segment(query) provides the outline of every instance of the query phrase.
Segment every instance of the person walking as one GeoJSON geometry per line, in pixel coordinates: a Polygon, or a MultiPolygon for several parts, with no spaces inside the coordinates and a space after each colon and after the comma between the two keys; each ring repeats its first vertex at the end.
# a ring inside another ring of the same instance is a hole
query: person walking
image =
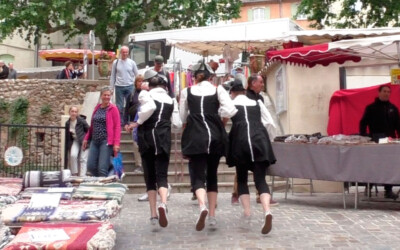
{"type": "MultiPolygon", "coordinates": [[[[265,108],[264,99],[261,93],[264,89],[264,81],[261,75],[257,74],[252,74],[248,79],[247,83],[246,96],[250,99],[257,101],[261,101],[265,108]]],[[[272,141],[276,134],[276,128],[272,118],[268,110],[266,108],[266,112],[269,118],[268,120],[270,121],[267,125],[267,130],[272,141]]],[[[235,175],[234,187],[233,189],[231,202],[235,205],[239,203],[238,201],[237,178],[235,175]]],[[[270,206],[276,206],[280,204],[271,197],[270,206]]],[[[256,202],[261,203],[260,197],[257,191],[256,198],[256,202]]],[[[242,79],[238,79],[242,81],[242,85],[243,83],[242,79]]],[[[237,79],[239,78],[234,78],[237,79]]]]}
{"type": "Polygon", "coordinates": [[[171,119],[172,125],[176,128],[181,128],[182,124],[180,120],[177,101],[168,95],[167,86],[168,82],[165,76],[157,74],[154,70],[148,70],[145,74],[145,79],[149,79],[149,91],[142,90],[139,96],[140,108],[137,121],[129,125],[129,130],[138,127],[138,142],[141,155],[145,181],[147,190],[151,216],[150,221],[152,225],[156,225],[158,220],[160,227],[167,227],[168,223],[167,212],[168,178],[168,169],[171,146],[171,119]],[[161,202],[158,206],[158,216],[156,210],[157,190],[160,197],[161,202]]]}
{"type": "Polygon", "coordinates": [[[5,64],[3,60],[0,60],[0,79],[8,79],[9,71],[9,69],[5,64]]]}
{"type": "Polygon", "coordinates": [[[124,108],[124,101],[130,94],[134,92],[134,87],[135,77],[139,74],[136,63],[132,59],[128,58],[129,54],[129,48],[126,46],[122,46],[120,52],[122,57],[113,61],[112,70],[110,78],[110,86],[111,90],[115,90],[115,101],[119,111],[121,119],[121,128],[124,124],[123,118],[124,108]]]}
{"type": "Polygon", "coordinates": [[[88,131],[89,127],[85,119],[81,116],[79,116],[79,111],[77,106],[70,106],[69,113],[70,117],[65,124],[66,130],[65,136],[68,153],[70,157],[70,164],[71,174],[75,176],[86,176],[87,164],[88,150],[82,150],[83,139],[88,131]]]}
{"type": "Polygon", "coordinates": [[[234,80],[230,91],[238,112],[231,118],[232,122],[232,127],[229,134],[229,153],[227,158],[227,162],[230,167],[236,167],[238,194],[244,211],[243,216],[246,219],[250,219],[250,198],[248,184],[248,170],[252,171],[256,188],[259,194],[264,213],[264,223],[261,230],[261,234],[268,234],[272,228],[272,215],[270,211],[270,201],[271,197],[269,188],[265,178],[267,167],[276,162],[268,133],[265,127],[269,124],[267,111],[264,105],[260,100],[256,101],[249,98],[245,95],[245,90],[240,80],[234,80]]]}
{"type": "Polygon", "coordinates": [[[175,97],[175,93],[172,90],[171,82],[169,72],[165,69],[164,64],[164,57],[160,55],[156,55],[154,59],[154,65],[153,69],[160,75],[164,75],[166,77],[167,81],[167,87],[168,93],[172,99],[175,97]]]}
{"type": "Polygon", "coordinates": [[[183,89],[180,96],[180,114],[184,127],[182,138],[182,154],[189,159],[193,174],[192,187],[196,195],[200,209],[200,213],[195,226],[196,230],[199,231],[204,230],[206,217],[209,215],[209,226],[215,227],[217,223],[215,216],[215,210],[217,199],[218,188],[217,177],[217,170],[221,156],[226,154],[228,139],[221,117],[228,119],[236,114],[237,110],[225,89],[221,86],[216,87],[209,82],[213,70],[204,61],[193,66],[194,74],[195,78],[198,83],[197,85],[183,89]],[[206,194],[207,194],[209,208],[206,207],[205,203],[206,194]],[[205,188],[205,182],[207,186],[207,192],[205,188]],[[221,118],[219,115],[220,110],[221,118]]]}
{"type": "Polygon", "coordinates": [[[120,120],[118,109],[114,104],[110,103],[112,91],[108,86],[101,89],[100,95],[101,103],[96,106],[92,115],[91,126],[86,134],[81,148],[85,151],[88,146],[88,141],[91,141],[87,166],[88,171],[94,176],[100,176],[104,177],[108,176],[112,153],[115,155],[119,152],[121,131],[120,120]]]}
{"type": "MultiPolygon", "coordinates": [[[[139,95],[141,91],[141,86],[143,82],[144,78],[143,75],[138,75],[135,79],[135,91],[129,95],[126,99],[125,103],[126,103],[124,114],[124,127],[125,131],[130,132],[132,131],[129,128],[129,124],[135,122],[135,121],[140,103],[139,102],[139,95]]],[[[135,163],[135,172],[143,172],[142,166],[142,162],[137,142],[133,137],[133,151],[135,163]]]]}
{"type": "Polygon", "coordinates": [[[13,80],[17,79],[17,72],[13,67],[13,63],[11,62],[9,64],[8,62],[9,73],[8,75],[8,79],[15,79],[13,80]]]}

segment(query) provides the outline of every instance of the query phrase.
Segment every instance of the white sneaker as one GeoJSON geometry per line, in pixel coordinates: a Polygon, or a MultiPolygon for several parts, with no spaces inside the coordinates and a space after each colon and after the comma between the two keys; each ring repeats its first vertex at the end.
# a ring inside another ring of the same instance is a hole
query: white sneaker
{"type": "Polygon", "coordinates": [[[159,225],[162,227],[167,227],[168,223],[168,220],[167,215],[168,211],[165,203],[161,203],[158,207],[159,217],[159,225]]]}
{"type": "Polygon", "coordinates": [[[158,217],[151,217],[150,219],[150,223],[152,226],[156,226],[158,223],[158,217]]]}
{"type": "Polygon", "coordinates": [[[149,199],[148,198],[148,194],[146,193],[143,195],[139,198],[138,197],[138,201],[148,201],[149,199]]]}
{"type": "Polygon", "coordinates": [[[216,220],[215,216],[209,216],[208,221],[209,225],[211,228],[215,228],[217,224],[217,220],[216,220]]]}
{"type": "Polygon", "coordinates": [[[265,214],[264,224],[261,231],[262,234],[267,234],[271,231],[272,227],[272,215],[270,211],[266,211],[265,214]]]}
{"type": "Polygon", "coordinates": [[[252,222],[251,224],[252,218],[252,216],[251,215],[247,216],[243,214],[240,217],[240,222],[239,226],[244,229],[247,229],[248,230],[252,228],[252,222]]]}
{"type": "Polygon", "coordinates": [[[169,183],[168,185],[167,194],[167,200],[169,200],[172,189],[172,187],[169,183]]]}
{"type": "Polygon", "coordinates": [[[203,230],[205,226],[205,220],[208,214],[208,210],[206,206],[203,206],[200,211],[200,213],[196,223],[196,230],[199,231],[203,230]]]}
{"type": "Polygon", "coordinates": [[[247,216],[243,214],[242,214],[240,218],[240,219],[242,222],[243,223],[250,224],[251,222],[252,217],[251,215],[247,216]]]}

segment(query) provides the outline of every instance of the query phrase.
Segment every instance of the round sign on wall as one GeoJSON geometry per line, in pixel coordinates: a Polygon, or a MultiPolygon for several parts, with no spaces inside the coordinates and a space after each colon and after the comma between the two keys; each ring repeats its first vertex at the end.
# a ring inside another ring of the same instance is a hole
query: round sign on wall
{"type": "Polygon", "coordinates": [[[22,150],[19,147],[14,146],[7,148],[7,150],[5,152],[5,160],[8,166],[17,166],[20,164],[21,164],[23,158],[23,154],[22,150]]]}

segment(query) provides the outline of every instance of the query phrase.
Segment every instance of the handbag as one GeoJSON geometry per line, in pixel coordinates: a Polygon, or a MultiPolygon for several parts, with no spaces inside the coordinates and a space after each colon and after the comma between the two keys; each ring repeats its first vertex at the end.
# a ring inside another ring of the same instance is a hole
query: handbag
{"type": "Polygon", "coordinates": [[[122,159],[122,155],[119,151],[115,157],[115,154],[112,161],[115,173],[119,178],[120,180],[124,172],[123,164],[122,159]]]}

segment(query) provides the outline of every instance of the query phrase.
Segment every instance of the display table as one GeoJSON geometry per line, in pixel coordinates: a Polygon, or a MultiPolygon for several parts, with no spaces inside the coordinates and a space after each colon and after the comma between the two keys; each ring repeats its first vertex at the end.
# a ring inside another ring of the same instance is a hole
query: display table
{"type": "MultiPolygon", "coordinates": [[[[277,160],[276,164],[272,165],[268,168],[268,175],[284,177],[345,182],[357,182],[388,184],[400,184],[400,144],[374,144],[352,145],[332,145],[310,144],[301,144],[273,142],[272,145],[277,160]]],[[[357,192],[355,206],[357,207],[357,192]]]]}

